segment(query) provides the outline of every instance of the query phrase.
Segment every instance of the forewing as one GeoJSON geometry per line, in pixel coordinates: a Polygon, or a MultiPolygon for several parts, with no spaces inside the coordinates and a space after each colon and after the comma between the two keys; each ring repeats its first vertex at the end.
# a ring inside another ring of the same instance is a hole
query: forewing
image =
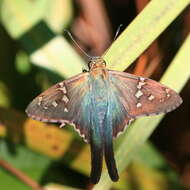
{"type": "MultiPolygon", "coordinates": [[[[122,72],[114,71],[109,71],[109,79],[112,85],[112,88],[115,94],[118,98],[119,103],[118,104],[122,105],[126,113],[126,120],[133,119],[142,116],[146,116],[163,113],[166,113],[173,110],[179,106],[182,102],[182,100],[178,94],[173,90],[153,80],[147,78],[141,77],[126,73],[122,72]]],[[[116,126],[116,130],[118,134],[118,132],[123,130],[124,126],[124,122],[116,126]]]]}
{"type": "Polygon", "coordinates": [[[85,94],[88,93],[89,88],[88,81],[88,73],[83,73],[69,79],[56,84],[45,91],[35,98],[28,106],[26,110],[27,114],[32,118],[38,120],[46,122],[57,122],[62,124],[67,123],[73,124],[75,128],[84,139],[88,141],[89,131],[88,126],[87,126],[83,117],[83,107],[82,103],[84,102],[85,94]]]}

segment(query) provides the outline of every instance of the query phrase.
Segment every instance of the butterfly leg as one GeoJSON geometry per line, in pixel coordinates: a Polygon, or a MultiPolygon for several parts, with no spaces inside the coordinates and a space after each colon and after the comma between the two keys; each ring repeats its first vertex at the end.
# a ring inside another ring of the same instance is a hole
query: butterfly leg
{"type": "Polygon", "coordinates": [[[62,122],[59,127],[59,128],[63,128],[66,124],[67,123],[62,122]]]}

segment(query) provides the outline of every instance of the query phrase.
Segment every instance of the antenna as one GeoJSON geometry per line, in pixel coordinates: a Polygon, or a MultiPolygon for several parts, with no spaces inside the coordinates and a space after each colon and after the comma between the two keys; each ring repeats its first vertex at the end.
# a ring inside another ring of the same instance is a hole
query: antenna
{"type": "Polygon", "coordinates": [[[121,28],[121,27],[124,25],[120,24],[117,29],[113,40],[114,42],[118,36],[119,33],[121,28]]]}
{"type": "MultiPolygon", "coordinates": [[[[124,25],[120,24],[117,29],[112,43],[115,41],[118,36],[119,33],[121,28],[121,27],[124,25]]],[[[105,50],[104,55],[107,53],[111,46],[111,44],[106,51],[105,50]]]]}
{"type": "Polygon", "coordinates": [[[78,45],[77,46],[81,51],[82,52],[89,58],[90,58],[91,60],[92,56],[88,55],[79,45],[73,37],[72,35],[68,30],[64,29],[64,32],[66,32],[74,43],[76,44],[74,45],[78,45]]]}

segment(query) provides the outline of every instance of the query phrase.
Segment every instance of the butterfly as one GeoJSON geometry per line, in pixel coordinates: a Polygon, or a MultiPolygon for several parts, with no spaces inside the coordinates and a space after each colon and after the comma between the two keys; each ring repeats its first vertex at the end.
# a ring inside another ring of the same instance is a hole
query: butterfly
{"type": "Polygon", "coordinates": [[[35,98],[27,107],[26,112],[31,119],[39,120],[45,122],[50,122],[61,123],[61,127],[67,124],[72,124],[83,139],[90,144],[91,150],[91,181],[95,184],[99,182],[102,170],[102,166],[103,156],[104,156],[110,178],[116,182],[119,178],[113,151],[113,138],[115,138],[136,118],[142,116],[146,116],[170,112],[179,106],[182,102],[181,97],[173,90],[151,79],[122,72],[110,70],[106,69],[106,62],[100,57],[92,57],[89,63],[89,71],[82,73],[56,84],[45,91],[35,98]]]}

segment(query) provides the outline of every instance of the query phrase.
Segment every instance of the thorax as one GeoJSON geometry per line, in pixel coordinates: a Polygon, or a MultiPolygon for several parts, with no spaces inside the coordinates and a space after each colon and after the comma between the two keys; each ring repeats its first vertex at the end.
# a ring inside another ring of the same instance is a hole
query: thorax
{"type": "Polygon", "coordinates": [[[96,104],[96,108],[98,106],[104,107],[107,103],[107,100],[109,88],[109,83],[108,74],[106,69],[101,69],[97,68],[99,69],[94,69],[94,70],[90,72],[90,81],[91,97],[94,104],[96,104]]]}
{"type": "Polygon", "coordinates": [[[96,103],[97,107],[98,105],[102,105],[106,104],[108,95],[109,85],[109,78],[108,71],[106,68],[106,64],[104,60],[100,57],[96,58],[89,63],[90,67],[89,76],[89,82],[91,94],[91,98],[95,105],[96,103]]]}

